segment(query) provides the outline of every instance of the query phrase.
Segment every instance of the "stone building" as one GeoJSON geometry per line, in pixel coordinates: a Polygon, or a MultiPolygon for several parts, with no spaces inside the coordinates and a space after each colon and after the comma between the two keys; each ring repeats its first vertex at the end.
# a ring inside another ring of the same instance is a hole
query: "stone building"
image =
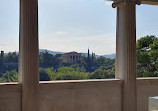
{"type": "Polygon", "coordinates": [[[73,63],[80,62],[81,61],[82,53],[78,53],[74,51],[72,52],[64,53],[62,56],[62,61],[66,63],[73,63]]]}

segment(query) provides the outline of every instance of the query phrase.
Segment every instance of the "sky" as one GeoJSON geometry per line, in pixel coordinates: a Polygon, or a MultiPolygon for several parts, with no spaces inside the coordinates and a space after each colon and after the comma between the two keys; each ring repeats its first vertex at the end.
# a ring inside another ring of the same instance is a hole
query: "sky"
{"type": "MultiPolygon", "coordinates": [[[[39,12],[38,10],[39,16],[39,49],[46,49],[54,51],[68,52],[71,51],[83,52],[87,52],[88,47],[90,48],[90,52],[94,52],[98,55],[111,54],[115,53],[116,47],[116,7],[115,9],[111,7],[111,2],[102,0],[39,0],[38,2],[39,12]]],[[[19,44],[19,0],[0,0],[0,50],[4,50],[5,52],[14,51],[18,51],[19,44]]],[[[158,6],[145,5],[141,5],[136,7],[137,11],[136,10],[137,28],[137,39],[144,36],[149,35],[156,35],[158,38],[158,6]]]]}

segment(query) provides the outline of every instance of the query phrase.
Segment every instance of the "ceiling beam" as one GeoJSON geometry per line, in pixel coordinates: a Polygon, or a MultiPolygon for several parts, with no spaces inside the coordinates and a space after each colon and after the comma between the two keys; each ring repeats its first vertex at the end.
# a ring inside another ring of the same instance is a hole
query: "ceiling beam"
{"type": "Polygon", "coordinates": [[[141,0],[141,4],[145,4],[154,5],[158,5],[158,0],[141,0]]]}
{"type": "Polygon", "coordinates": [[[115,8],[116,7],[120,5],[126,4],[126,3],[130,1],[133,2],[135,1],[137,5],[138,3],[139,5],[142,4],[154,5],[158,5],[158,0],[111,0],[114,1],[113,7],[115,8]]]}

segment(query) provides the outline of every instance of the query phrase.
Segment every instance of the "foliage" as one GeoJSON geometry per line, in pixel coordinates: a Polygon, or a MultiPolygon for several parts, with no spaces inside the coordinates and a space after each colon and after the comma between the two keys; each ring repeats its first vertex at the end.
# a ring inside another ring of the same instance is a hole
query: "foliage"
{"type": "Polygon", "coordinates": [[[153,77],[158,76],[158,66],[157,68],[158,64],[158,38],[157,38],[154,36],[147,36],[143,37],[138,40],[137,41],[136,47],[137,49],[137,76],[140,77],[153,77]]]}
{"type": "Polygon", "coordinates": [[[114,73],[115,72],[111,70],[104,66],[102,66],[100,67],[93,72],[91,74],[89,78],[92,79],[103,79],[114,78],[115,77],[114,73]]]}
{"type": "Polygon", "coordinates": [[[18,74],[16,70],[11,70],[10,72],[8,71],[1,77],[3,78],[7,81],[5,82],[17,82],[18,80],[18,74]]]}
{"type": "MultiPolygon", "coordinates": [[[[74,63],[62,63],[61,56],[61,54],[52,55],[46,51],[45,52],[41,52],[39,55],[39,61],[40,71],[39,69],[40,78],[38,78],[42,81],[55,80],[74,80],[83,79],[96,78],[110,78],[111,76],[109,75],[114,68],[114,59],[110,59],[103,57],[96,58],[94,53],[93,52],[93,56],[89,56],[89,60],[88,57],[82,57],[82,62],[73,64],[74,63]],[[95,73],[98,71],[99,71],[101,66],[105,66],[106,67],[106,71],[101,71],[107,73],[103,75],[106,77],[100,77],[100,75],[97,76],[95,73]],[[94,74],[93,72],[94,70],[95,72],[94,74]],[[93,77],[94,76],[96,77],[93,77]]],[[[16,52],[11,53],[11,52],[6,55],[5,55],[1,58],[0,59],[0,82],[13,82],[17,81],[18,75],[18,59],[19,55],[16,54],[16,52]]]]}
{"type": "Polygon", "coordinates": [[[0,79],[0,83],[5,83],[6,81],[2,76],[0,79]]]}
{"type": "Polygon", "coordinates": [[[114,68],[115,59],[112,59],[101,56],[99,58],[95,58],[95,54],[93,57],[93,60],[91,56],[89,60],[88,61],[88,57],[82,57],[82,63],[85,68],[87,72],[92,72],[102,66],[110,67],[108,68],[112,70],[113,66],[114,68]]]}
{"type": "Polygon", "coordinates": [[[39,56],[40,67],[43,68],[51,67],[58,68],[60,63],[61,63],[61,55],[59,54],[55,55],[55,56],[51,54],[49,54],[46,50],[45,52],[41,52],[39,56]]]}
{"type": "Polygon", "coordinates": [[[48,75],[44,69],[40,69],[39,74],[40,72],[40,81],[49,81],[50,79],[49,75],[48,75]]]}
{"type": "Polygon", "coordinates": [[[0,59],[0,77],[4,75],[3,74],[7,72],[8,71],[14,70],[18,71],[18,54],[17,56],[16,52],[11,53],[10,51],[8,54],[9,55],[5,55],[1,58],[0,59]]]}
{"type": "Polygon", "coordinates": [[[18,63],[18,54],[17,56],[16,52],[11,52],[13,53],[9,52],[7,56],[6,54],[4,57],[4,63],[18,63]]]}
{"type": "Polygon", "coordinates": [[[96,63],[98,67],[105,66],[113,66],[115,62],[115,60],[113,59],[106,58],[102,56],[96,59],[96,63]]]}
{"type": "Polygon", "coordinates": [[[52,80],[73,80],[84,79],[88,79],[88,77],[89,73],[82,72],[79,70],[83,69],[79,67],[76,67],[76,69],[72,67],[64,66],[66,67],[60,67],[57,69],[52,68],[54,67],[48,68],[46,68],[45,71],[49,76],[51,79],[52,80]]]}
{"type": "Polygon", "coordinates": [[[45,71],[47,73],[51,80],[55,80],[55,79],[57,75],[56,70],[55,71],[53,67],[49,68],[46,68],[45,71]]]}
{"type": "Polygon", "coordinates": [[[72,67],[66,67],[68,66],[64,67],[61,67],[56,70],[56,74],[57,72],[56,76],[57,75],[55,79],[58,80],[72,80],[87,79],[89,74],[90,73],[81,72],[79,67],[76,67],[76,69],[72,67]]]}

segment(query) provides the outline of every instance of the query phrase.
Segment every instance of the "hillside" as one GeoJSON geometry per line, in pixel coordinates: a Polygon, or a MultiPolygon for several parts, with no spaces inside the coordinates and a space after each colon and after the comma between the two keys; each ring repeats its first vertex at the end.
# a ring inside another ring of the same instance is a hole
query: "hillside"
{"type": "MultiPolygon", "coordinates": [[[[53,55],[67,53],[65,52],[55,51],[44,49],[39,49],[39,52],[43,52],[47,51],[49,53],[53,55]]],[[[108,58],[113,59],[115,58],[116,54],[110,54],[108,55],[95,55],[96,57],[97,58],[101,56],[108,58]]],[[[82,53],[82,57],[83,56],[87,57],[88,53],[82,53]]],[[[7,55],[9,53],[4,53],[4,55],[7,55]]],[[[16,52],[16,54],[19,54],[19,52],[16,52]]],[[[90,56],[92,56],[91,53],[90,56]]]]}

